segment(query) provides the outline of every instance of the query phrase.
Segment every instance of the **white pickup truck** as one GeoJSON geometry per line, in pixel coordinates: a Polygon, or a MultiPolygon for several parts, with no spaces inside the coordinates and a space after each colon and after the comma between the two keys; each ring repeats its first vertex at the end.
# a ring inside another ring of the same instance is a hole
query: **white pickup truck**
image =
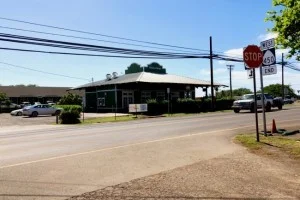
{"type": "MultiPolygon", "coordinates": [[[[233,110],[235,113],[239,113],[241,109],[242,110],[249,110],[252,112],[254,112],[254,94],[244,94],[241,99],[233,102],[233,107],[232,105],[233,110]]],[[[271,108],[274,107],[278,107],[279,110],[281,110],[283,105],[283,101],[282,98],[274,98],[270,95],[268,94],[264,94],[264,97],[265,109],[267,112],[271,111],[271,108]]],[[[257,94],[257,108],[262,108],[262,94],[257,94]]]]}

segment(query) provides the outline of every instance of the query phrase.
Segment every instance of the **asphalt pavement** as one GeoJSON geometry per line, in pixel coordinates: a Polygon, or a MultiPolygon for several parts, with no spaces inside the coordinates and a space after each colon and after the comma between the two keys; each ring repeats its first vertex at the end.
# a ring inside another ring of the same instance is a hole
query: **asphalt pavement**
{"type": "MultiPolygon", "coordinates": [[[[198,161],[208,160],[236,152],[241,148],[231,142],[231,138],[234,134],[242,132],[250,132],[255,130],[253,113],[241,113],[237,114],[229,113],[214,113],[185,117],[163,118],[149,119],[126,122],[100,124],[85,126],[44,126],[19,130],[1,128],[0,133],[0,199],[63,199],[108,186],[117,184],[164,171],[194,163],[198,161]]],[[[300,108],[289,108],[288,110],[276,111],[267,114],[269,128],[272,118],[276,120],[278,127],[284,127],[285,122],[299,124],[300,108]]],[[[261,113],[259,115],[261,124],[261,113]]]]}

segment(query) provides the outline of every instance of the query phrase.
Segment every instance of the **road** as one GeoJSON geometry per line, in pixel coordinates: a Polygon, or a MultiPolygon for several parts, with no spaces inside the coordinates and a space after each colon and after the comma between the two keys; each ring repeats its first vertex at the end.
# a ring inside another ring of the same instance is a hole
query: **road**
{"type": "MultiPolygon", "coordinates": [[[[110,123],[85,126],[60,126],[20,130],[14,130],[4,129],[0,130],[0,199],[63,199],[86,192],[95,190],[106,186],[113,185],[178,167],[194,163],[200,160],[207,160],[239,150],[240,146],[232,144],[231,137],[236,133],[254,131],[254,115],[250,113],[235,114],[231,113],[214,113],[185,117],[161,118],[115,123],[110,123]]],[[[276,119],[277,127],[283,127],[286,122],[299,124],[299,108],[289,108],[288,110],[276,111],[267,114],[267,119],[270,125],[272,119],[276,119]]],[[[259,117],[261,122],[261,113],[259,117]]]]}

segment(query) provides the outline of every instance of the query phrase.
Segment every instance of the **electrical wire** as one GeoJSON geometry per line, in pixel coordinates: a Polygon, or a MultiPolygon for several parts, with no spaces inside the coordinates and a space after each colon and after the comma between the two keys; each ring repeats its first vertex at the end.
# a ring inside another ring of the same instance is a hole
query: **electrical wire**
{"type": "Polygon", "coordinates": [[[28,70],[37,72],[45,74],[58,76],[66,78],[76,79],[81,80],[88,80],[90,79],[75,77],[66,75],[58,74],[50,72],[43,71],[39,70],[37,70],[30,68],[21,66],[8,63],[4,62],[1,62],[0,60],[0,63],[5,65],[17,68],[20,68],[28,70]]]}
{"type": "Polygon", "coordinates": [[[99,36],[116,39],[142,43],[154,45],[170,47],[175,48],[190,50],[199,51],[208,51],[210,50],[206,50],[194,48],[185,47],[173,45],[159,43],[153,42],[144,41],[140,40],[131,39],[123,37],[113,36],[104,34],[96,33],[85,31],[78,30],[67,28],[60,27],[56,26],[48,25],[37,23],[21,20],[14,19],[2,17],[0,17],[0,19],[8,21],[12,21],[15,22],[28,24],[37,26],[51,28],[56,29],[73,32],[81,33],[86,34],[99,36]]]}
{"type": "MultiPolygon", "coordinates": [[[[118,44],[134,46],[150,48],[166,50],[173,50],[175,49],[166,48],[156,47],[144,45],[141,45],[129,43],[119,42],[106,40],[102,40],[94,38],[83,37],[70,35],[61,34],[46,32],[41,31],[37,31],[26,29],[16,28],[12,27],[0,26],[0,28],[12,30],[14,30],[26,32],[42,34],[56,36],[58,36],[72,38],[80,39],[93,41],[104,42],[118,44]]],[[[195,52],[180,50],[175,50],[177,51],[187,53],[195,53],[195,52]]],[[[205,52],[207,51],[209,50],[205,50],[205,52]]],[[[174,53],[176,53],[175,51],[174,53]]]]}
{"type": "MultiPolygon", "coordinates": [[[[15,51],[26,52],[37,53],[54,54],[66,55],[81,56],[101,57],[119,58],[124,58],[141,59],[179,59],[175,57],[156,57],[138,56],[123,56],[113,55],[95,54],[90,54],[72,53],[64,52],[50,51],[34,50],[28,49],[10,48],[0,47],[0,50],[6,50],[15,51]]],[[[194,57],[181,57],[181,59],[190,58],[196,58],[194,57]]],[[[201,58],[206,58],[204,57],[203,57],[201,58]]]]}
{"type": "MultiPolygon", "coordinates": [[[[190,56],[191,54],[175,53],[169,52],[163,52],[151,51],[139,50],[120,48],[103,46],[87,44],[70,42],[60,41],[56,40],[52,40],[40,38],[30,37],[19,35],[0,33],[0,37],[9,38],[19,39],[19,41],[7,39],[1,39],[2,41],[6,41],[13,42],[29,44],[42,45],[56,47],[55,45],[47,45],[44,43],[49,43],[60,44],[76,46],[94,48],[101,49],[102,51],[106,50],[107,53],[110,49],[112,51],[109,51],[115,53],[132,54],[136,55],[139,54],[155,55],[176,56],[188,55],[190,56]],[[34,42],[27,42],[23,40],[26,40],[44,42],[43,44],[34,42]]],[[[94,50],[85,48],[85,49],[82,50],[89,50],[96,51],[94,50]]],[[[57,47],[63,47],[58,45],[57,45],[57,47]]],[[[68,46],[71,48],[76,48],[74,47],[68,46]]],[[[196,54],[192,54],[193,55],[198,55],[196,54]]]]}

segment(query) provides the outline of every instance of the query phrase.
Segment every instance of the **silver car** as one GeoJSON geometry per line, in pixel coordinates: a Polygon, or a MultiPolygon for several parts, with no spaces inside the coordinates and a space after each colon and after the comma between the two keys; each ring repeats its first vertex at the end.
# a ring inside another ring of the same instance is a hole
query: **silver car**
{"type": "Polygon", "coordinates": [[[47,104],[40,104],[38,105],[29,106],[24,108],[23,109],[23,115],[33,117],[37,117],[39,115],[58,115],[60,114],[62,109],[60,108],[56,108],[51,106],[47,104]]]}
{"type": "Polygon", "coordinates": [[[19,109],[11,111],[10,115],[11,114],[13,116],[22,116],[23,110],[22,109],[19,109]]]}

